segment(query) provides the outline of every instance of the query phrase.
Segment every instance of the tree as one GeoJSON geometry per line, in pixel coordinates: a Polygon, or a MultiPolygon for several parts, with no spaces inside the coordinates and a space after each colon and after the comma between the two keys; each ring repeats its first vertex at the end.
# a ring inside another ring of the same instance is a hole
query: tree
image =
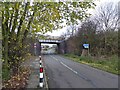
{"type": "Polygon", "coordinates": [[[94,6],[94,3],[90,2],[34,2],[31,6],[29,2],[13,2],[15,3],[9,2],[3,2],[1,3],[2,7],[2,11],[1,9],[2,17],[2,34],[3,40],[2,38],[3,44],[2,42],[3,50],[3,56],[4,62],[3,62],[6,68],[8,68],[8,66],[15,66],[16,68],[12,67],[15,69],[12,71],[16,71],[17,73],[16,67],[17,69],[19,65],[22,60],[21,60],[25,54],[26,52],[23,50],[29,46],[26,43],[28,36],[31,33],[35,33],[40,32],[44,34],[45,33],[48,31],[52,31],[54,29],[60,28],[62,27],[60,23],[61,23],[65,20],[67,23],[65,24],[69,24],[71,22],[75,22],[79,19],[82,19],[88,15],[85,11],[94,6]]]}
{"type": "MultiPolygon", "coordinates": [[[[104,34],[103,35],[101,38],[101,40],[102,40],[102,37],[104,41],[102,41],[100,41],[105,43],[102,44],[103,50],[104,48],[104,53],[110,52],[108,51],[112,49],[113,52],[113,45],[109,43],[113,43],[113,41],[110,41],[114,39],[114,34],[112,35],[110,34],[115,32],[113,31],[117,32],[118,24],[119,20],[120,20],[118,16],[118,7],[117,9],[118,5],[117,7],[118,4],[114,5],[114,3],[110,2],[109,3],[105,3],[105,4],[100,6],[99,8],[98,6],[97,14],[95,14],[94,20],[95,18],[94,22],[96,22],[97,26],[98,34],[99,32],[104,34]],[[109,36],[110,35],[112,36],[109,36]]],[[[116,37],[118,36],[116,35],[115,35],[116,37]]],[[[116,40],[115,43],[117,42],[116,40]]],[[[116,45],[115,47],[117,47],[116,45]]]]}
{"type": "Polygon", "coordinates": [[[92,50],[96,49],[95,48],[96,42],[96,24],[92,21],[88,19],[89,20],[85,20],[87,21],[83,22],[81,26],[78,30],[77,37],[78,35],[78,40],[80,40],[80,42],[79,42],[82,47],[84,43],[85,44],[89,44],[90,46],[90,48],[88,49],[84,49],[84,47],[81,55],[84,56],[88,56],[89,55],[89,51],[92,52],[90,51],[94,52],[92,50]]]}
{"type": "Polygon", "coordinates": [[[119,21],[118,14],[118,10],[117,6],[118,8],[117,3],[115,6],[113,2],[108,2],[110,3],[105,3],[105,4],[100,6],[99,8],[98,6],[97,14],[95,14],[95,20],[98,24],[101,30],[105,31],[116,30],[117,29],[118,21],[119,21]]]}

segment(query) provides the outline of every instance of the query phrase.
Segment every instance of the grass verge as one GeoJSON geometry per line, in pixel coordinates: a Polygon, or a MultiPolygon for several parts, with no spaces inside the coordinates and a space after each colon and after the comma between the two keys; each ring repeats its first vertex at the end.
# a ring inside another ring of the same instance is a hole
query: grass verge
{"type": "Polygon", "coordinates": [[[118,65],[118,60],[119,62],[118,57],[117,55],[114,55],[108,58],[101,58],[97,59],[99,58],[94,58],[90,56],[86,57],[83,57],[71,54],[65,54],[64,56],[74,61],[84,64],[91,66],[95,68],[103,70],[111,73],[119,75],[118,74],[120,75],[120,65],[118,65]]]}

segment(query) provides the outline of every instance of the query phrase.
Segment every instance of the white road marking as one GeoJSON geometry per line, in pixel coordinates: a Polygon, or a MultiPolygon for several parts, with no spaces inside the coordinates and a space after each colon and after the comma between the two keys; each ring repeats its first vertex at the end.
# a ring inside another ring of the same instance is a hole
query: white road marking
{"type": "MultiPolygon", "coordinates": [[[[74,70],[62,62],[60,60],[60,63],[67,68],[76,74],[78,74],[78,72],[74,70]]],[[[59,61],[58,59],[52,56],[51,57],[57,61],[59,61]]]]}
{"type": "Polygon", "coordinates": [[[51,57],[57,61],[59,60],[55,58],[56,57],[50,56],[51,57]]]}
{"type": "Polygon", "coordinates": [[[70,70],[76,74],[78,74],[78,72],[74,70],[62,62],[60,62],[61,64],[70,70]]]}

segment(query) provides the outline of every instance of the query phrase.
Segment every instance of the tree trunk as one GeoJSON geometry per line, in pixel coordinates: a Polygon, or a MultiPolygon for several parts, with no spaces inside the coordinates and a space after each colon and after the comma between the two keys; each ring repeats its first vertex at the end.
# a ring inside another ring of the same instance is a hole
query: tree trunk
{"type": "Polygon", "coordinates": [[[4,55],[5,63],[6,69],[8,66],[8,37],[6,37],[4,43],[5,44],[4,51],[4,55]]]}
{"type": "MultiPolygon", "coordinates": [[[[8,69],[8,36],[9,38],[8,33],[9,35],[8,30],[8,19],[10,18],[7,17],[5,22],[2,26],[2,28],[4,31],[2,32],[4,32],[2,36],[3,36],[3,46],[4,48],[3,53],[3,57],[5,61],[4,64],[5,64],[5,68],[8,69]]],[[[9,15],[7,10],[6,14],[7,12],[7,15],[9,15]]],[[[3,13],[3,15],[4,15],[4,14],[3,13]]],[[[3,17],[3,16],[2,15],[2,17],[3,17]]]]}

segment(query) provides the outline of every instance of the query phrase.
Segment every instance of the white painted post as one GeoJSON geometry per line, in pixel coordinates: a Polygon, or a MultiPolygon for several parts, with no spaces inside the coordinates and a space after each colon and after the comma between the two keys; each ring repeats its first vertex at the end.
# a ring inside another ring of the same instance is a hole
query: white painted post
{"type": "Polygon", "coordinates": [[[44,79],[43,68],[41,57],[42,56],[39,56],[40,60],[39,64],[40,62],[40,68],[39,73],[40,71],[39,83],[39,87],[43,88],[42,87],[44,86],[43,83],[44,80],[42,79],[44,79]]]}

